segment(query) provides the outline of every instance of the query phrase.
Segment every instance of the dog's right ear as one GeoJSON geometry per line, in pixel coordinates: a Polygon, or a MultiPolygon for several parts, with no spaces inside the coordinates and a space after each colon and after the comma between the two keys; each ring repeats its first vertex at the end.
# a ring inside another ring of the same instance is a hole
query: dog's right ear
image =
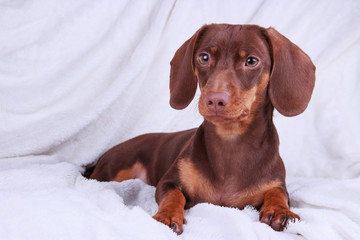
{"type": "Polygon", "coordinates": [[[197,86],[197,81],[194,70],[194,54],[197,43],[199,38],[203,33],[206,28],[206,25],[201,28],[189,39],[177,50],[171,62],[170,81],[170,105],[175,109],[183,109],[187,107],[193,99],[196,92],[197,86]]]}
{"type": "Polygon", "coordinates": [[[315,83],[315,72],[316,68],[307,54],[303,52],[300,48],[285,37],[273,28],[267,28],[265,34],[268,40],[272,57],[272,71],[270,76],[269,91],[269,97],[274,107],[284,116],[295,116],[303,112],[307,107],[311,97],[315,83]]]}

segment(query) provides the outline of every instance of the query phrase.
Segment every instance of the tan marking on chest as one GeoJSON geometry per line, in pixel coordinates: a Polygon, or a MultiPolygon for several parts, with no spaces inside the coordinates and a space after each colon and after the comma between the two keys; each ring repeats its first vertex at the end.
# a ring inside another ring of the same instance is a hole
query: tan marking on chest
{"type": "Polygon", "coordinates": [[[266,183],[264,183],[256,185],[251,186],[248,188],[235,194],[232,198],[229,199],[228,203],[229,205],[234,207],[243,208],[248,205],[255,206],[253,207],[258,207],[263,204],[265,193],[274,187],[278,187],[282,184],[280,180],[273,180],[266,183]]]}
{"type": "Polygon", "coordinates": [[[186,191],[189,195],[193,197],[204,196],[208,196],[211,198],[214,194],[214,190],[210,181],[202,175],[202,173],[196,169],[195,165],[189,160],[187,159],[180,159],[178,163],[178,166],[180,177],[181,182],[186,191]]]}
{"type": "Polygon", "coordinates": [[[240,190],[236,188],[233,181],[229,180],[224,186],[216,186],[198,170],[193,162],[188,159],[179,159],[178,165],[180,180],[185,191],[191,199],[197,201],[196,203],[205,202],[223,206],[240,208],[241,209],[248,205],[256,207],[260,206],[263,202],[265,193],[272,188],[280,186],[282,181],[278,180],[274,180],[267,183],[255,184],[245,189],[240,190]]]}
{"type": "Polygon", "coordinates": [[[112,180],[113,181],[117,181],[119,182],[130,179],[135,179],[137,178],[141,180],[146,183],[148,182],[147,179],[147,172],[145,168],[141,163],[137,162],[134,165],[127,169],[121,170],[120,170],[112,180]]]}

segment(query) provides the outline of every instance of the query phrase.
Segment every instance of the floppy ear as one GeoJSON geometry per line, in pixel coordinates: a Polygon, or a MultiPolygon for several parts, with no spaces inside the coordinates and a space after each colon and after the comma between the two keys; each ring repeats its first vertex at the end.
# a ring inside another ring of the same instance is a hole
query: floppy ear
{"type": "Polygon", "coordinates": [[[266,30],[270,48],[270,52],[272,60],[272,68],[269,85],[269,93],[270,99],[273,105],[282,115],[289,116],[295,116],[303,112],[306,108],[310,100],[313,90],[315,82],[315,67],[308,55],[304,53],[301,49],[273,28],[268,28],[266,30]]]}
{"type": "Polygon", "coordinates": [[[171,62],[170,81],[170,105],[175,109],[183,109],[188,106],[194,97],[196,92],[197,84],[197,80],[194,71],[194,53],[197,41],[200,35],[204,30],[207,26],[203,26],[189,39],[177,50],[171,62]]]}

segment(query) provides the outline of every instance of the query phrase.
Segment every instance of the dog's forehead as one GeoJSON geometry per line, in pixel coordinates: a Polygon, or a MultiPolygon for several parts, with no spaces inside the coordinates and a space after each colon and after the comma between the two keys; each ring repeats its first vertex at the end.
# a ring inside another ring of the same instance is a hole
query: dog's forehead
{"type": "Polygon", "coordinates": [[[241,49],[253,50],[262,51],[267,49],[267,45],[265,40],[261,32],[263,29],[257,26],[241,25],[222,25],[210,25],[201,40],[199,44],[199,48],[207,48],[211,47],[216,46],[223,50],[228,49],[236,50],[241,49]]]}

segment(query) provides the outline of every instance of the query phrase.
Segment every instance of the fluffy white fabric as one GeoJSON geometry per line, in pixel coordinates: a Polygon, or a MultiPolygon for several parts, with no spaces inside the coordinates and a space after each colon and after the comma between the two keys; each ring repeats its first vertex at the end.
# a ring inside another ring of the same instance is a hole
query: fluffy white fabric
{"type": "Polygon", "coordinates": [[[103,1],[89,0],[69,1],[27,0],[2,0],[0,4],[0,233],[1,239],[231,239],[357,239],[360,235],[360,57],[360,5],[358,1],[237,1],[204,0],[194,1],[153,0],[145,1],[103,1]],[[185,212],[187,223],[181,236],[176,236],[170,229],[150,218],[158,210],[154,197],[155,188],[136,180],[119,183],[101,183],[81,177],[82,166],[92,163],[106,150],[117,143],[142,133],[157,131],[175,131],[198,126],[203,121],[197,110],[198,94],[191,105],[183,111],[170,109],[168,87],[169,63],[177,48],[205,23],[223,23],[258,24],[266,27],[273,26],[308,53],[317,67],[317,82],[311,102],[305,113],[297,117],[286,118],[275,112],[275,121],[280,137],[280,148],[287,170],[287,182],[293,211],[301,216],[301,221],[292,224],[282,233],[276,232],[266,225],[258,222],[258,212],[251,208],[240,210],[205,204],[200,204],[185,212]]]}

